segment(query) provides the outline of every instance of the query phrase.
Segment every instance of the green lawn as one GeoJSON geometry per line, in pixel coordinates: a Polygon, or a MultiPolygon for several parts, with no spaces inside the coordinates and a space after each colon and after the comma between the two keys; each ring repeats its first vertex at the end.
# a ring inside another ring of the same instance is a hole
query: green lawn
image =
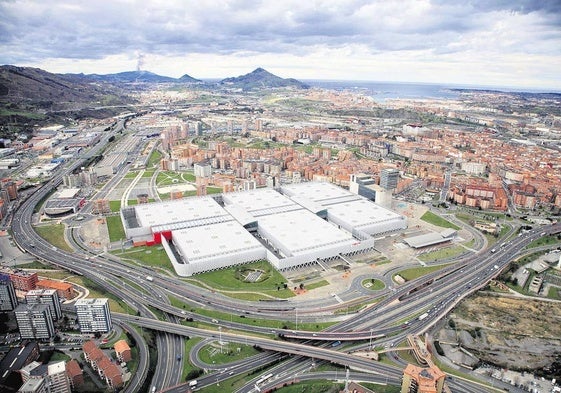
{"type": "Polygon", "coordinates": [[[305,285],[305,289],[310,290],[329,285],[329,282],[326,280],[320,280],[322,281],[315,282],[308,284],[305,285]]]}
{"type": "Polygon", "coordinates": [[[432,261],[436,261],[453,257],[457,256],[467,251],[464,247],[460,246],[453,246],[444,248],[433,251],[421,254],[417,258],[420,260],[426,262],[432,261]]]}
{"type": "Polygon", "coordinates": [[[159,268],[163,268],[169,271],[174,271],[173,267],[165,251],[162,246],[142,246],[138,247],[135,247],[128,249],[123,252],[115,251],[114,254],[122,258],[127,258],[139,261],[142,265],[155,267],[159,268]]]}
{"type": "MultiPolygon", "coordinates": [[[[291,383],[274,391],[280,393],[303,393],[301,392],[310,393],[338,393],[344,391],[344,384],[340,383],[335,383],[330,381],[322,380],[312,380],[310,381],[291,383]]],[[[343,379],[345,373],[341,372],[341,378],[343,379]]]]}
{"type": "Polygon", "coordinates": [[[49,362],[53,362],[64,361],[66,362],[71,360],[71,358],[70,356],[56,350],[54,350],[49,360],[49,362]]]}
{"type": "Polygon", "coordinates": [[[457,230],[461,229],[458,226],[435,214],[430,211],[428,211],[420,218],[423,220],[429,223],[440,227],[453,229],[457,230]]]}
{"type": "Polygon", "coordinates": [[[125,240],[126,236],[121,220],[120,216],[107,216],[106,218],[107,228],[108,226],[109,237],[111,242],[118,241],[122,239],[125,240]]]}
{"type": "Polygon", "coordinates": [[[544,246],[546,245],[561,244],[561,240],[558,239],[557,236],[544,236],[535,240],[528,244],[526,248],[532,248],[544,246]]]}
{"type": "Polygon", "coordinates": [[[181,381],[185,381],[186,377],[189,373],[197,368],[192,365],[189,361],[189,358],[187,354],[189,354],[193,346],[195,345],[203,339],[196,337],[195,338],[187,339],[184,340],[184,351],[186,355],[184,362],[184,367],[182,373],[181,381]]]}
{"type": "Polygon", "coordinates": [[[217,341],[203,347],[199,353],[199,359],[208,364],[224,364],[247,358],[248,357],[255,355],[260,352],[253,347],[254,346],[237,343],[231,343],[225,342],[221,347],[217,341]]]}
{"type": "Polygon", "coordinates": [[[61,249],[66,251],[73,252],[73,250],[66,242],[64,236],[65,228],[64,224],[51,224],[53,225],[35,227],[36,232],[43,238],[48,242],[61,249]]]}
{"type": "Polygon", "coordinates": [[[147,170],[143,173],[142,178],[149,178],[153,176],[155,172],[155,170],[147,170]]]}
{"type": "Polygon", "coordinates": [[[223,192],[222,188],[218,187],[207,187],[207,194],[218,194],[223,192]]]}
{"type": "Polygon", "coordinates": [[[217,289],[228,290],[268,289],[276,289],[277,285],[285,282],[285,278],[266,261],[259,261],[225,269],[204,273],[193,277],[217,289]],[[264,275],[256,282],[246,282],[242,280],[242,276],[246,271],[260,270],[264,275]]]}
{"type": "Polygon", "coordinates": [[[152,168],[155,166],[159,166],[160,161],[162,157],[162,154],[157,150],[153,150],[148,160],[147,164],[147,168],[152,168]]]}
{"type": "Polygon", "coordinates": [[[88,298],[109,298],[109,307],[111,312],[125,313],[128,314],[135,315],[135,312],[129,307],[120,299],[118,297],[107,292],[102,288],[98,287],[95,283],[84,277],[75,276],[67,279],[68,282],[71,282],[87,288],[88,288],[89,292],[88,298]]]}
{"type": "Polygon", "coordinates": [[[383,281],[376,279],[366,279],[362,281],[362,286],[370,290],[381,290],[385,288],[385,284],[383,281]]]}
{"type": "Polygon", "coordinates": [[[437,266],[419,267],[403,270],[397,273],[406,280],[409,281],[438,270],[442,269],[448,265],[439,265],[437,266]]]}
{"type": "Polygon", "coordinates": [[[121,207],[121,201],[119,200],[115,200],[117,201],[109,201],[109,204],[111,212],[116,212],[120,211],[121,207]]]}
{"type": "Polygon", "coordinates": [[[163,186],[180,183],[183,183],[180,173],[176,172],[166,171],[162,171],[158,173],[156,180],[156,185],[159,186],[163,186]]]}
{"type": "MultiPolygon", "coordinates": [[[[202,308],[196,308],[182,302],[180,299],[170,296],[170,302],[173,306],[184,309],[190,312],[221,320],[239,323],[254,326],[269,327],[276,331],[276,329],[295,329],[296,323],[295,319],[284,321],[255,318],[250,316],[234,314],[202,308]]],[[[300,321],[298,324],[299,329],[311,331],[317,331],[325,329],[333,325],[335,322],[304,323],[300,321]]],[[[182,324],[193,327],[197,327],[207,329],[212,328],[218,331],[216,324],[210,325],[206,323],[192,322],[183,321],[182,324]]],[[[267,304],[265,301],[262,306],[267,309],[267,304]]]]}

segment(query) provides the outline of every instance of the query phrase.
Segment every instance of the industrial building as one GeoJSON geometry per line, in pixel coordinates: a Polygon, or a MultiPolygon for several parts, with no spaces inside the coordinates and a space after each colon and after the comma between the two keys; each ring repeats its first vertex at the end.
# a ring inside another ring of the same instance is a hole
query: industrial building
{"type": "Polygon", "coordinates": [[[130,206],[121,210],[121,216],[127,237],[137,244],[153,245],[162,244],[178,275],[185,276],[258,260],[267,259],[276,269],[281,271],[370,250],[374,247],[374,237],[405,229],[407,225],[406,218],[375,204],[363,197],[328,183],[311,182],[288,185],[278,190],[267,188],[228,193],[213,197],[207,196],[130,206]]]}
{"type": "Polygon", "coordinates": [[[447,228],[438,233],[434,232],[408,237],[403,240],[409,246],[416,249],[421,249],[427,247],[432,246],[443,243],[452,241],[455,237],[457,235],[457,231],[451,228],[447,228]]]}
{"type": "Polygon", "coordinates": [[[293,198],[298,197],[318,204],[327,210],[327,220],[356,235],[362,237],[366,234],[372,236],[380,236],[402,230],[407,229],[407,221],[405,217],[371,202],[365,198],[347,191],[330,183],[322,182],[310,182],[283,186],[281,189],[283,193],[293,198]]]}

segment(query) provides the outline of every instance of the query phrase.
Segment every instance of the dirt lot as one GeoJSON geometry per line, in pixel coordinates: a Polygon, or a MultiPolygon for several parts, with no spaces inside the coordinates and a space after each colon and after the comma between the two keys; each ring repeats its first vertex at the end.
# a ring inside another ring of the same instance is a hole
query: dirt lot
{"type": "Polygon", "coordinates": [[[481,293],[465,300],[455,309],[451,317],[454,322],[457,339],[461,342],[462,347],[482,360],[511,369],[533,369],[547,367],[553,363],[556,357],[561,356],[561,304],[554,302],[543,301],[520,298],[491,295],[481,293]]]}

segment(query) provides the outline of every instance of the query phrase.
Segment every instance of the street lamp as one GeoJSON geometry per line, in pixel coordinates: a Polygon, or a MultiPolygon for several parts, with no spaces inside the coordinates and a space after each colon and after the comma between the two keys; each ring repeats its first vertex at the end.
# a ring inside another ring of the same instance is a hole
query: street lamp
{"type": "Polygon", "coordinates": [[[370,329],[370,343],[369,348],[370,346],[370,352],[372,349],[372,337],[373,329],[370,329]]]}

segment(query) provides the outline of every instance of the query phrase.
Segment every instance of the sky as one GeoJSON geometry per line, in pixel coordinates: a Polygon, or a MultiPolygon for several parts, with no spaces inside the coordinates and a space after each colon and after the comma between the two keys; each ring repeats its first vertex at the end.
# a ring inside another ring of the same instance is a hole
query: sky
{"type": "Polygon", "coordinates": [[[335,80],[357,80],[399,82],[415,82],[534,88],[561,91],[561,0],[246,0],[0,0],[0,63],[36,67],[55,73],[92,73],[103,74],[136,70],[145,70],[175,78],[187,74],[198,79],[221,78],[243,75],[260,66],[283,78],[335,80]]]}

